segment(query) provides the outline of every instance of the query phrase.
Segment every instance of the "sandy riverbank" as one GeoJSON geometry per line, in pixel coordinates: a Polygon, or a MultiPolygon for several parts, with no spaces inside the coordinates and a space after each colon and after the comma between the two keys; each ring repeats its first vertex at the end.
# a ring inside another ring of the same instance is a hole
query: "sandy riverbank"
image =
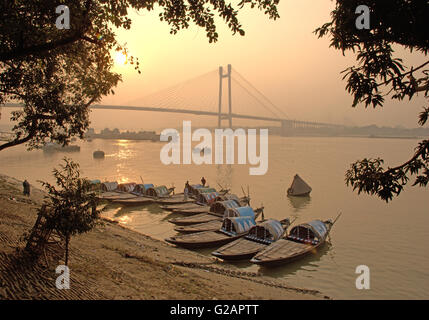
{"type": "Polygon", "coordinates": [[[233,266],[220,265],[213,259],[192,251],[173,247],[167,244],[108,221],[89,233],[72,238],[70,262],[71,278],[71,290],[58,290],[55,286],[55,266],[61,262],[50,261],[50,267],[41,266],[29,267],[17,261],[17,248],[21,248],[26,244],[20,240],[22,235],[30,230],[36,219],[36,209],[42,202],[44,193],[33,186],[30,199],[22,195],[22,182],[0,174],[0,299],[224,299],[324,299],[324,295],[317,291],[290,287],[284,282],[253,273],[243,273],[233,266]]]}

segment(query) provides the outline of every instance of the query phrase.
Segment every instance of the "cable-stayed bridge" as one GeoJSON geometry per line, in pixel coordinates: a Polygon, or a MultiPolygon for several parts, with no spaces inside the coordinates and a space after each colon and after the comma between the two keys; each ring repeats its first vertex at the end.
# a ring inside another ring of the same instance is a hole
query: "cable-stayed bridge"
{"type": "Polygon", "coordinates": [[[229,127],[233,127],[233,119],[243,119],[267,121],[280,124],[283,132],[290,132],[298,128],[336,128],[344,126],[333,124],[290,119],[284,110],[276,105],[235,69],[230,65],[225,68],[221,67],[168,88],[147,96],[129,101],[123,105],[92,105],[90,109],[119,110],[144,111],[212,116],[217,118],[217,127],[222,127],[223,121],[227,121],[229,127]]]}
{"type": "Polygon", "coordinates": [[[277,106],[229,64],[226,69],[222,67],[163,90],[142,98],[131,101],[125,105],[95,105],[90,108],[94,109],[148,111],[200,115],[217,117],[217,126],[221,127],[224,120],[228,121],[228,127],[232,127],[232,119],[238,119],[259,120],[280,123],[283,130],[291,130],[298,128],[324,128],[343,127],[338,125],[325,123],[290,119],[283,109],[277,106]]]}

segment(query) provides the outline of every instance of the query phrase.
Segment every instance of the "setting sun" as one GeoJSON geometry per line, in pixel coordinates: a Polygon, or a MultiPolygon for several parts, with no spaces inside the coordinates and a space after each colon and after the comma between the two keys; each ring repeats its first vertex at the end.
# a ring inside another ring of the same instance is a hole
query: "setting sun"
{"type": "Polygon", "coordinates": [[[127,64],[128,59],[127,55],[122,52],[116,52],[115,57],[115,63],[118,65],[123,65],[127,64]]]}

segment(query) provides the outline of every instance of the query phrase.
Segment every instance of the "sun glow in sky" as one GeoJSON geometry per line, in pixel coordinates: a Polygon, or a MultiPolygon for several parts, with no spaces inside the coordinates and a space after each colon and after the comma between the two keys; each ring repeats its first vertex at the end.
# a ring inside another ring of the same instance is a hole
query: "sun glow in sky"
{"type": "Polygon", "coordinates": [[[128,59],[127,55],[120,51],[117,51],[114,56],[115,64],[118,66],[122,66],[128,63],[128,59]]]}
{"type": "MultiPolygon", "coordinates": [[[[350,125],[376,125],[417,127],[418,114],[426,103],[422,96],[412,100],[399,102],[386,99],[385,107],[374,109],[361,106],[352,109],[352,98],[345,90],[346,82],[342,80],[342,71],[356,63],[354,55],[348,52],[345,57],[340,52],[329,47],[329,38],[318,39],[312,31],[330,20],[330,14],[336,2],[328,0],[319,1],[281,1],[279,7],[280,19],[273,21],[258,10],[243,9],[239,14],[239,19],[246,33],[244,37],[232,34],[220,17],[216,19],[220,41],[209,44],[204,30],[193,25],[175,35],[170,35],[170,27],[167,23],[159,21],[157,10],[136,12],[130,10],[132,25],[131,30],[117,30],[118,42],[125,45],[132,56],[139,58],[141,74],[139,74],[121,52],[114,52],[114,71],[122,74],[123,81],[114,90],[116,94],[104,98],[102,104],[138,105],[139,99],[146,96],[223,66],[230,64],[292,119],[326,122],[350,125]]],[[[165,114],[150,112],[109,112],[93,111],[93,127],[105,127],[157,129],[181,125],[181,120],[192,119],[188,116],[165,114]]],[[[401,48],[396,56],[404,59],[407,66],[419,65],[425,60],[423,55],[405,53],[401,48]]],[[[201,126],[215,125],[216,119],[209,117],[198,117],[201,126]]]]}

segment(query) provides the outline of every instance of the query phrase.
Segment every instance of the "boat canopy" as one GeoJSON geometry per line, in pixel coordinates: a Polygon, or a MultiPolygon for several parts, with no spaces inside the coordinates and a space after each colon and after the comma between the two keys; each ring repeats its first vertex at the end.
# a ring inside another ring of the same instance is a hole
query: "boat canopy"
{"type": "Polygon", "coordinates": [[[165,197],[169,195],[169,191],[166,186],[162,185],[164,186],[150,187],[148,188],[146,193],[151,196],[161,197],[165,197]]]}
{"type": "Polygon", "coordinates": [[[118,187],[118,183],[116,182],[104,182],[103,184],[102,182],[101,189],[106,192],[111,191],[113,191],[117,189],[118,187]]]}
{"type": "Polygon", "coordinates": [[[198,202],[210,205],[216,201],[218,199],[219,195],[217,192],[213,192],[211,193],[202,193],[198,195],[198,202]]]}
{"type": "Polygon", "coordinates": [[[296,226],[292,228],[288,237],[290,239],[302,242],[316,244],[319,242],[324,241],[327,236],[328,232],[325,223],[319,220],[313,220],[313,221],[296,226]]]}
{"type": "Polygon", "coordinates": [[[152,184],[137,184],[134,190],[134,192],[141,194],[145,194],[146,192],[149,188],[153,188],[155,186],[152,184]]]}
{"type": "Polygon", "coordinates": [[[225,213],[226,210],[230,208],[235,208],[239,207],[239,204],[234,200],[227,200],[223,201],[217,201],[212,204],[210,208],[211,213],[212,212],[219,213],[225,213]]]}
{"type": "Polygon", "coordinates": [[[269,244],[281,238],[284,232],[284,229],[281,223],[277,220],[269,219],[251,228],[246,238],[269,244]]]}
{"type": "Polygon", "coordinates": [[[290,187],[287,191],[288,195],[294,196],[298,196],[307,195],[312,191],[312,188],[297,174],[296,174],[292,183],[290,187]]]}
{"type": "Polygon", "coordinates": [[[196,195],[197,190],[201,188],[205,188],[200,184],[195,184],[190,186],[191,188],[192,193],[195,193],[196,195]]]}
{"type": "Polygon", "coordinates": [[[94,180],[90,180],[90,182],[89,180],[90,184],[95,185],[99,184],[102,182],[100,180],[96,179],[94,180]]]}
{"type": "Polygon", "coordinates": [[[247,206],[243,207],[228,208],[225,212],[224,215],[224,218],[229,217],[250,217],[254,219],[255,219],[255,213],[251,207],[247,206]]]}
{"type": "Polygon", "coordinates": [[[204,188],[200,188],[196,190],[198,194],[206,193],[210,193],[217,192],[215,188],[203,187],[204,188]]]}
{"type": "Polygon", "coordinates": [[[248,216],[245,216],[241,217],[233,217],[225,218],[222,225],[221,230],[223,232],[231,235],[235,235],[244,233],[248,231],[254,226],[256,225],[254,218],[248,216]]]}
{"type": "Polygon", "coordinates": [[[131,183],[123,183],[118,185],[118,189],[121,191],[126,192],[132,192],[134,189],[136,185],[137,184],[133,182],[131,183]]]}
{"type": "Polygon", "coordinates": [[[238,203],[240,203],[240,200],[238,196],[234,194],[227,194],[223,196],[225,200],[233,200],[237,202],[238,203]]]}

